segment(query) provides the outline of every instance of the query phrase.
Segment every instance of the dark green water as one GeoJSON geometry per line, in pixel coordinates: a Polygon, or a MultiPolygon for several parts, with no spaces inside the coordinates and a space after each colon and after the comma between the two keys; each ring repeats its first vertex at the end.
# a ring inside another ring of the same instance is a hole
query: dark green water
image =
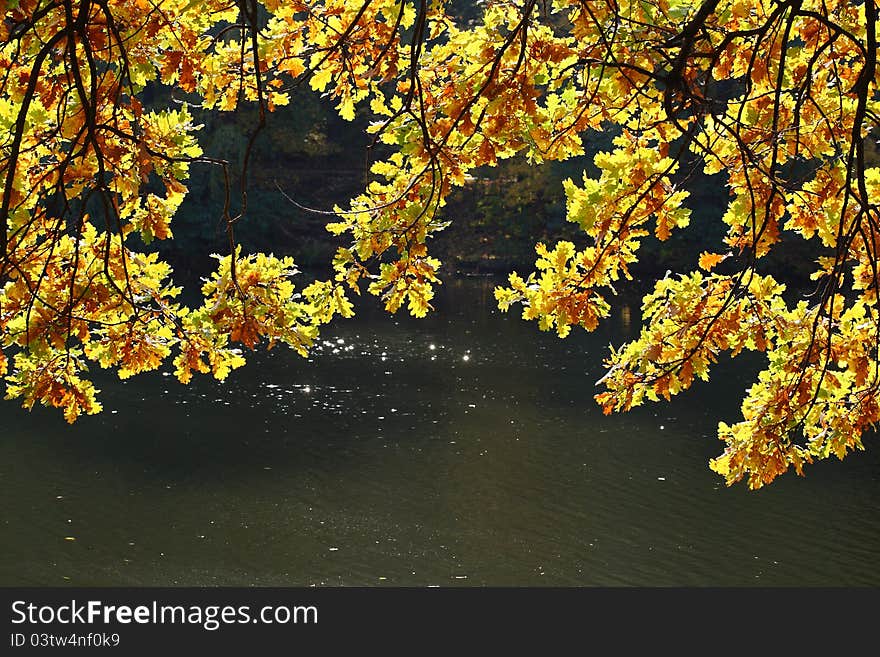
{"type": "Polygon", "coordinates": [[[810,467],[806,478],[786,476],[759,492],[727,487],[706,466],[722,447],[713,434],[718,420],[734,421],[751,366],[723,364],[712,380],[671,402],[605,418],[591,399],[609,341],[619,343],[636,328],[620,311],[593,335],[579,334],[562,341],[494,308],[490,283],[450,281],[442,290],[437,314],[421,321],[370,311],[328,328],[310,363],[285,349],[257,355],[223,385],[203,377],[187,388],[159,373],[122,383],[103,379],[105,412],[68,427],[57,412],[40,409],[28,414],[11,402],[0,403],[0,486],[2,501],[0,585],[603,585],[682,586],[745,585],[880,585],[880,450],[871,436],[868,452],[810,467]]]}

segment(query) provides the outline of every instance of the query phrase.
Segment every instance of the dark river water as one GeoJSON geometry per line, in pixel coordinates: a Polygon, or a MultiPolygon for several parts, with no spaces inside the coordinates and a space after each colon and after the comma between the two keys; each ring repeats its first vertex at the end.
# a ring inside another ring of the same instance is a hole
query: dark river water
{"type": "Polygon", "coordinates": [[[438,312],[421,321],[370,310],[324,329],[321,348],[308,361],[283,348],[255,355],[223,385],[203,377],[187,387],[161,372],[124,382],[102,377],[104,413],[67,426],[58,412],[39,408],[28,414],[11,401],[0,404],[0,488],[2,495],[0,585],[240,586],[373,585],[753,586],[783,585],[877,586],[880,582],[880,451],[873,436],[866,440],[868,451],[810,467],[805,478],[788,475],[756,493],[741,485],[728,489],[706,463],[722,449],[714,434],[718,420],[736,421],[741,396],[758,361],[720,365],[712,379],[671,402],[605,418],[592,399],[608,343],[619,344],[637,328],[638,302],[625,305],[594,334],[577,333],[563,341],[493,307],[492,282],[452,280],[439,292],[438,312]]]}

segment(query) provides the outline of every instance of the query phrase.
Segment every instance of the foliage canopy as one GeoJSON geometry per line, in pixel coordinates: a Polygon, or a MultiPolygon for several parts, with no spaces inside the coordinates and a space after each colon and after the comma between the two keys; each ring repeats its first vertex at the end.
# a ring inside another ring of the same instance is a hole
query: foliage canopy
{"type": "Polygon", "coordinates": [[[435,0],[0,0],[0,146],[0,375],[5,376],[7,397],[61,408],[69,421],[101,409],[86,369],[90,360],[125,377],[157,368],[170,357],[182,383],[201,371],[222,379],[245,362],[240,348],[283,342],[305,355],[323,323],[354,312],[349,296],[364,287],[394,313],[403,305],[416,317],[428,313],[440,263],[428,253],[428,239],[445,227],[441,208],[453,188],[467,184],[475,169],[520,154],[534,164],[580,156],[591,133],[611,131],[614,149],[594,157],[597,174],[564,182],[568,220],[582,228],[583,243],[537,244],[536,272],[512,275],[495,293],[502,310],[518,304],[524,318],[565,337],[575,325],[591,331],[609,312],[615,283],[628,277],[644,237],[666,238],[689,223],[688,193],[681,184],[694,162],[707,173],[724,172],[725,240],[703,252],[691,273],[661,278],[643,301],[644,326],[637,338],[610,354],[598,401],[607,413],[677,394],[708,374],[722,352],[763,351],[767,365],[746,394],[739,423],[718,425],[726,450],[710,464],[729,484],[744,478],[755,488],[793,467],[862,447],[861,434],[880,419],[880,317],[878,279],[880,171],[865,158],[878,123],[876,0],[485,0],[476,20],[459,21],[435,0]],[[327,95],[345,120],[369,111],[377,156],[362,194],[328,213],[328,230],[341,237],[331,276],[295,293],[291,258],[241,253],[234,228],[247,214],[248,148],[232,186],[231,163],[202,152],[190,107],[229,113],[248,103],[259,110],[250,145],[275,107],[289,103],[299,85],[327,95]],[[180,303],[170,267],[144,244],[172,238],[173,217],[187,192],[186,179],[193,166],[218,166],[227,178],[223,215],[230,247],[202,288],[203,304],[192,308],[180,303]],[[762,258],[783,240],[812,240],[821,246],[812,295],[791,301],[781,283],[761,271],[762,258]],[[174,88],[180,102],[162,111],[145,108],[144,91],[162,85],[174,88]]]}

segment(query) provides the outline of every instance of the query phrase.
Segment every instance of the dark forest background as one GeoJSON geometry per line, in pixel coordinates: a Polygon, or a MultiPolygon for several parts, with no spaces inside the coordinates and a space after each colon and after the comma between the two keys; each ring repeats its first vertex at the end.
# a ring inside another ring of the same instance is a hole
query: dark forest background
{"type": "MultiPolygon", "coordinates": [[[[306,275],[324,276],[337,246],[346,245],[345,236],[335,238],[323,228],[331,217],[299,208],[285,198],[284,193],[303,206],[327,212],[337,205],[345,207],[349,199],[363,190],[371,162],[383,156],[370,147],[373,138],[365,132],[369,119],[367,108],[361,108],[355,120],[348,123],[337,116],[332,103],[302,85],[292,93],[291,103],[267,115],[267,124],[255,141],[248,177],[248,208],[245,218],[236,225],[236,238],[246,252],[260,251],[292,256],[306,275]]],[[[505,274],[514,269],[532,271],[535,258],[534,243],[568,239],[581,248],[588,243],[576,225],[566,222],[562,179],[580,180],[584,169],[597,176],[591,160],[596,152],[611,149],[612,133],[586,136],[586,155],[564,162],[532,166],[520,157],[477,171],[472,185],[455,191],[441,214],[452,224],[429,243],[429,251],[443,261],[442,273],[468,275],[505,274]]],[[[633,274],[645,277],[692,270],[701,251],[725,253],[723,214],[729,193],[723,173],[708,177],[688,153],[677,181],[692,193],[686,203],[692,210],[691,224],[663,243],[652,237],[645,239],[633,274]]],[[[191,167],[190,192],[172,224],[174,239],[154,245],[173,264],[181,277],[200,276],[213,267],[206,254],[229,252],[222,212],[225,185],[219,168],[199,164],[191,167]]],[[[208,112],[190,108],[201,127],[198,138],[206,154],[228,160],[233,172],[240,171],[250,133],[259,122],[255,106],[244,106],[236,112],[208,112]]],[[[794,284],[806,284],[820,250],[816,239],[809,242],[783,232],[783,241],[762,263],[762,270],[794,284]]],[[[184,95],[174,90],[149,88],[144,92],[147,104],[160,109],[185,101],[184,95]]],[[[472,0],[458,0],[454,5],[462,23],[475,19],[478,9],[472,0]]],[[[237,206],[239,181],[233,177],[233,211],[237,206]]],[[[877,150],[872,148],[871,160],[878,163],[877,150]]],[[[735,258],[721,266],[736,267],[735,258]]]]}

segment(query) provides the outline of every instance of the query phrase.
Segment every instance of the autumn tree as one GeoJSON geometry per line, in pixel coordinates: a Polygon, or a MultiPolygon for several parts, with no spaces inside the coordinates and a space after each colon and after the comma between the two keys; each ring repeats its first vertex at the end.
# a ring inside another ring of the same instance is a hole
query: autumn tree
{"type": "Polygon", "coordinates": [[[101,409],[87,372],[89,363],[116,369],[122,378],[157,368],[171,358],[180,382],[208,371],[221,380],[244,363],[243,349],[283,342],[305,355],[323,323],[353,314],[350,296],[366,289],[394,313],[403,305],[416,317],[429,312],[440,263],[429,255],[428,241],[446,226],[444,200],[477,169],[518,154],[534,166],[583,154],[585,141],[600,133],[613,136],[613,148],[594,156],[595,174],[564,182],[568,220],[579,226],[580,243],[537,244],[536,272],[512,275],[495,293],[501,310],[520,306],[523,317],[564,338],[574,326],[592,331],[609,312],[611,300],[648,234],[662,240],[689,224],[688,191],[677,183],[695,166],[727,178],[718,195],[727,237],[703,251],[690,273],[665,276],[644,298],[641,334],[609,355],[597,400],[607,414],[677,394],[708,374],[722,353],[763,352],[767,364],[743,399],[741,422],[718,425],[725,450],[710,465],[730,483],[743,479],[756,488],[793,467],[862,447],[862,436],[880,417],[880,313],[878,287],[880,169],[865,160],[878,123],[876,0],[485,0],[477,20],[459,21],[438,0],[0,0],[5,14],[0,29],[0,178],[0,365],[8,398],[60,407],[69,421],[101,409]],[[294,292],[292,258],[240,251],[234,229],[247,218],[249,152],[273,109],[290,102],[305,85],[329,98],[344,119],[370,112],[375,156],[364,192],[327,212],[327,230],[340,237],[331,277],[294,292]],[[195,308],[181,304],[171,268],[148,247],[153,240],[173,239],[173,216],[187,193],[186,180],[192,167],[218,167],[227,179],[223,216],[229,243],[195,308]],[[232,113],[247,104],[259,111],[240,169],[201,150],[192,109],[232,113]],[[782,242],[809,239],[820,247],[812,293],[794,300],[762,267],[763,258],[782,242]],[[144,106],[144,91],[172,87],[176,101],[167,109],[144,106]]]}

